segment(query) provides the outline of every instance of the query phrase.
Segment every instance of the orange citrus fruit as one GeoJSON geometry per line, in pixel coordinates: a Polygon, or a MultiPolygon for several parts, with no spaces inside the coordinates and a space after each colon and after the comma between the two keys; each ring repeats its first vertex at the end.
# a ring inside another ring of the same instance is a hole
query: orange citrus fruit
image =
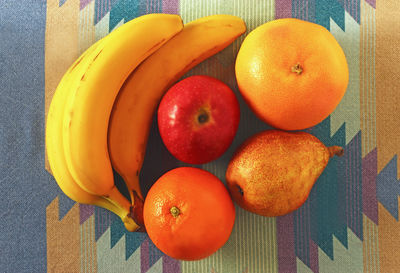
{"type": "Polygon", "coordinates": [[[287,130],[298,130],[307,128],[318,124],[332,113],[339,103],[344,95],[348,84],[349,76],[348,66],[344,52],[332,34],[322,26],[298,19],[288,18],[268,22],[254,29],[244,40],[238,53],[235,66],[236,77],[241,94],[250,107],[260,119],[274,127],[287,130]]]}
{"type": "Polygon", "coordinates": [[[212,254],[225,244],[229,237],[233,228],[235,217],[235,209],[228,191],[220,180],[208,171],[190,167],[181,167],[169,171],[159,178],[149,191],[144,202],[144,221],[147,232],[150,238],[157,247],[166,254],[176,259],[187,260],[196,260],[204,258],[212,254]]]}

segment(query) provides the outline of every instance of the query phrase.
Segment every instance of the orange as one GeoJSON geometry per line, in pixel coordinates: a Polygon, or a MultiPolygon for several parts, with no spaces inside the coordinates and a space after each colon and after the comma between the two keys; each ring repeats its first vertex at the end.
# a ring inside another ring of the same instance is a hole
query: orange
{"type": "Polygon", "coordinates": [[[216,176],[204,170],[190,167],[181,167],[169,171],[159,178],[149,191],[144,202],[144,221],[147,232],[150,238],[157,247],[166,254],[176,259],[187,260],[196,260],[204,258],[212,254],[225,244],[229,237],[234,226],[235,210],[232,199],[224,185],[216,176]]]}
{"type": "Polygon", "coordinates": [[[344,52],[332,34],[322,26],[309,22],[297,19],[287,18],[268,22],[254,29],[244,40],[238,53],[235,66],[236,77],[240,92],[249,106],[260,119],[274,127],[286,130],[298,130],[307,128],[318,124],[332,113],[339,103],[344,95],[348,84],[349,76],[348,66],[344,52]]]}

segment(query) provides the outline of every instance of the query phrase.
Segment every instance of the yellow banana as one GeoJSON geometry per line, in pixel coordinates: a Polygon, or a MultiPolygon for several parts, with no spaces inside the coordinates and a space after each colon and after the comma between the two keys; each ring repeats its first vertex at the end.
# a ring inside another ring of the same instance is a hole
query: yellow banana
{"type": "Polygon", "coordinates": [[[65,159],[70,173],[79,186],[91,194],[102,196],[117,204],[121,201],[120,194],[114,183],[113,174],[107,144],[108,122],[114,101],[123,83],[128,76],[136,67],[140,63],[183,28],[181,19],[178,15],[158,14],[149,14],[134,19],[115,30],[103,39],[93,52],[87,55],[88,62],[83,63],[75,75],[66,102],[62,130],[65,159]]]}
{"type": "Polygon", "coordinates": [[[85,62],[85,56],[93,52],[100,42],[99,41],[82,54],[70,67],[63,77],[54,95],[49,109],[46,127],[46,145],[49,162],[53,175],[57,183],[63,192],[74,201],[85,204],[90,204],[105,208],[111,211],[119,216],[129,230],[136,230],[138,227],[130,216],[130,201],[122,199],[123,204],[117,205],[102,197],[90,194],[78,186],[71,176],[67,168],[64,156],[62,134],[62,123],[64,111],[64,102],[68,94],[69,89],[71,85],[71,80],[74,76],[74,74],[81,62],[85,62]]]}
{"type": "Polygon", "coordinates": [[[214,15],[201,18],[185,25],[183,30],[171,39],[142,63],[128,78],[121,89],[114,104],[109,126],[109,152],[114,169],[121,175],[130,191],[141,196],[139,181],[139,175],[143,161],[153,114],[161,98],[167,89],[189,70],[200,62],[222,50],[230,44],[239,36],[245,32],[246,28],[244,21],[237,17],[229,15],[214,15]]]}

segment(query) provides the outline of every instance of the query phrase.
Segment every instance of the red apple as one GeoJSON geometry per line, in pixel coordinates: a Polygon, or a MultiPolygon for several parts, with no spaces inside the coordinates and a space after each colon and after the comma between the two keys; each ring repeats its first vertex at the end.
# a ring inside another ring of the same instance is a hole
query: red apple
{"type": "Polygon", "coordinates": [[[203,164],[216,159],[222,155],[232,143],[238,127],[240,116],[240,111],[238,102],[234,93],[226,84],[214,78],[207,76],[199,75],[189,77],[177,83],[169,89],[162,99],[158,109],[158,124],[161,137],[166,147],[173,156],[184,162],[192,164],[203,164]]]}

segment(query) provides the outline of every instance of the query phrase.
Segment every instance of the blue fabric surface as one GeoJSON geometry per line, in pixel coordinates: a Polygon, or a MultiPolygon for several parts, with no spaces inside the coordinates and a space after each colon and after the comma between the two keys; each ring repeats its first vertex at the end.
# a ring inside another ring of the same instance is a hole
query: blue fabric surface
{"type": "Polygon", "coordinates": [[[0,193],[1,221],[0,240],[1,272],[46,272],[46,232],[45,207],[56,195],[59,190],[53,182],[51,177],[44,168],[44,45],[46,14],[46,1],[40,0],[19,1],[11,0],[0,0],[0,127],[0,176],[1,186],[0,193]]]}

